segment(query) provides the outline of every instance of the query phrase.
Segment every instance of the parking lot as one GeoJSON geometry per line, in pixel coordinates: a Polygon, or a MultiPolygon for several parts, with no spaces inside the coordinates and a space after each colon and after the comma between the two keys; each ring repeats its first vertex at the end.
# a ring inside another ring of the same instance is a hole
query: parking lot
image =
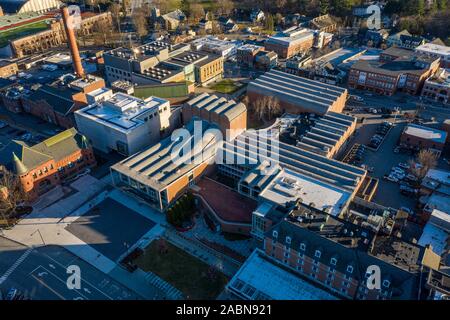
{"type": "Polygon", "coordinates": [[[31,249],[4,238],[0,236],[0,289],[4,298],[12,288],[16,289],[24,299],[41,300],[129,300],[142,299],[137,294],[131,291],[65,249],[58,246],[48,246],[31,249]],[[68,289],[67,284],[68,274],[66,268],[71,265],[80,267],[81,289],[68,289]]]}
{"type": "Polygon", "coordinates": [[[134,245],[135,243],[155,226],[154,222],[135,211],[108,197],[69,225],[66,229],[68,231],[87,244],[111,260],[116,261],[134,245]]]}
{"type": "Polygon", "coordinates": [[[389,130],[384,138],[376,148],[365,148],[360,161],[354,164],[362,167],[364,165],[367,169],[371,169],[369,173],[372,176],[379,179],[378,189],[373,201],[381,205],[398,209],[402,207],[414,208],[416,201],[415,197],[409,197],[401,194],[399,184],[382,178],[389,174],[392,168],[396,166],[400,163],[407,163],[411,156],[403,153],[394,153],[394,149],[406,123],[392,118],[384,118],[379,115],[364,113],[351,113],[359,118],[365,117],[364,123],[358,125],[357,132],[348,145],[347,150],[342,154],[347,156],[354,144],[369,145],[373,136],[377,134],[377,130],[383,122],[388,121],[394,123],[393,127],[389,130]]]}

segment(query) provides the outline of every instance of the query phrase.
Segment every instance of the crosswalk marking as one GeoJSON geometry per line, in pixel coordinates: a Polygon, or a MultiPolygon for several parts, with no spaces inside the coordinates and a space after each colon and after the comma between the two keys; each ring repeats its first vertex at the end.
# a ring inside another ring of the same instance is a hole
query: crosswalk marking
{"type": "Polygon", "coordinates": [[[15,270],[29,255],[33,250],[34,249],[30,248],[26,250],[19,259],[17,259],[13,265],[4,273],[2,277],[0,277],[0,286],[4,281],[8,280],[7,279],[15,270]]]}

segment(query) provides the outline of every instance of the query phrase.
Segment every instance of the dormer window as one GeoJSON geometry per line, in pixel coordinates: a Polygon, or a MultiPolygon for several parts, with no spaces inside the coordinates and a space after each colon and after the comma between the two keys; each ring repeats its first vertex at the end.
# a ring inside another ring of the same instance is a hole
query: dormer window
{"type": "Polygon", "coordinates": [[[321,251],[317,250],[315,252],[315,256],[316,258],[320,258],[321,256],[321,251]]]}
{"type": "Polygon", "coordinates": [[[353,273],[353,266],[349,265],[348,264],[346,271],[349,273],[353,273]]]}
{"type": "Polygon", "coordinates": [[[301,243],[300,246],[300,250],[305,251],[306,249],[306,244],[305,243],[301,243]]]}
{"type": "Polygon", "coordinates": [[[336,266],[337,262],[337,259],[335,258],[331,258],[330,263],[331,265],[336,266]]]}
{"type": "Polygon", "coordinates": [[[287,236],[285,240],[286,244],[291,244],[291,237],[289,237],[287,236]]]}

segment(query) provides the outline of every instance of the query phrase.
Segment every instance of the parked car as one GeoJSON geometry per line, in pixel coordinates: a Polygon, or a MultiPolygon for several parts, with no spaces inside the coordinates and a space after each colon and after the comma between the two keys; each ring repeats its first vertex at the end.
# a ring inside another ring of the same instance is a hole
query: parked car
{"type": "Polygon", "coordinates": [[[413,211],[409,208],[402,206],[400,209],[400,210],[405,212],[409,214],[409,215],[413,215],[413,211]]]}
{"type": "Polygon", "coordinates": [[[399,163],[398,166],[399,167],[406,170],[410,169],[410,166],[406,163],[399,163]]]}
{"type": "Polygon", "coordinates": [[[390,175],[386,177],[386,179],[392,182],[397,182],[400,180],[394,176],[390,175]]]}

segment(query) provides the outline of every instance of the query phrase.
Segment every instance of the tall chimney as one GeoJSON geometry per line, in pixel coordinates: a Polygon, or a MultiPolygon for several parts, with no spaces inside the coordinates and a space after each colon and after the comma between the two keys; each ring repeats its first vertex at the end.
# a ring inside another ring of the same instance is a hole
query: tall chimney
{"type": "Polygon", "coordinates": [[[63,21],[68,41],[71,53],[74,69],[76,74],[80,77],[84,77],[85,73],[82,65],[74,29],[74,23],[70,20],[74,20],[70,16],[68,8],[65,6],[62,10],[63,21]]]}

